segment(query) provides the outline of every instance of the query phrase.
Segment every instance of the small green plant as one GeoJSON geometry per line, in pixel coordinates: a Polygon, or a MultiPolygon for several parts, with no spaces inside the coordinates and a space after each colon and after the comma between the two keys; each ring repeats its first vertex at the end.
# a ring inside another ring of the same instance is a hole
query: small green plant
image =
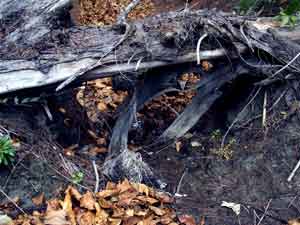
{"type": "Polygon", "coordinates": [[[239,3],[238,7],[237,7],[239,12],[244,15],[245,14],[249,13],[249,11],[255,11],[264,6],[270,5],[276,1],[277,0],[240,0],[239,3]]]}
{"type": "Polygon", "coordinates": [[[221,139],[222,135],[220,130],[218,129],[216,130],[215,130],[211,133],[210,138],[210,139],[215,141],[221,139]]]}
{"type": "Polygon", "coordinates": [[[5,137],[0,137],[0,166],[2,165],[6,166],[14,160],[15,154],[15,149],[10,138],[7,136],[3,136],[5,137]]]}
{"type": "Polygon", "coordinates": [[[223,159],[228,160],[232,159],[234,152],[234,148],[236,145],[236,139],[232,138],[233,139],[230,139],[229,143],[227,143],[224,147],[220,147],[213,149],[211,149],[211,152],[216,155],[223,159]]]}
{"type": "Polygon", "coordinates": [[[217,129],[212,132],[210,136],[209,141],[211,145],[210,150],[211,153],[214,154],[223,159],[229,160],[232,159],[234,152],[234,148],[235,148],[237,143],[236,139],[232,138],[229,141],[229,142],[222,147],[221,148],[220,144],[222,141],[223,136],[221,130],[217,129]]]}
{"type": "Polygon", "coordinates": [[[300,18],[299,14],[300,12],[300,1],[298,0],[292,0],[286,8],[281,10],[279,14],[276,18],[281,24],[281,26],[286,26],[293,27],[299,22],[300,18]]]}
{"type": "Polygon", "coordinates": [[[78,172],[74,172],[71,177],[73,183],[78,184],[79,184],[83,181],[84,175],[84,173],[80,171],[76,171],[78,172]]]}

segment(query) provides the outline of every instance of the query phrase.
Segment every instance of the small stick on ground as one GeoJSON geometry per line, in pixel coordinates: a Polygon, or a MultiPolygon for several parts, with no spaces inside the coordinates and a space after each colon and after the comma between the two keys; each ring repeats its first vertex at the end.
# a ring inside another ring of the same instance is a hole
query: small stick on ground
{"type": "Polygon", "coordinates": [[[128,14],[139,4],[141,0],[133,0],[130,4],[129,3],[125,9],[123,9],[123,10],[118,17],[117,21],[119,24],[125,21],[126,21],[128,14]]]}
{"type": "Polygon", "coordinates": [[[300,159],[298,162],[289,176],[287,180],[288,182],[292,182],[291,181],[295,175],[295,174],[299,168],[300,166],[300,159]]]}
{"type": "Polygon", "coordinates": [[[21,212],[25,215],[27,215],[27,213],[19,206],[15,203],[16,202],[12,200],[14,199],[11,199],[0,187],[0,193],[2,193],[15,207],[21,212]]]}
{"type": "Polygon", "coordinates": [[[181,177],[177,186],[177,187],[176,191],[175,196],[182,196],[180,195],[180,191],[182,184],[182,183],[187,171],[187,169],[185,169],[181,177]]]}
{"type": "Polygon", "coordinates": [[[226,139],[229,133],[234,126],[239,120],[239,115],[244,112],[247,108],[255,99],[260,92],[261,91],[261,87],[259,88],[258,89],[254,95],[250,100],[240,112],[232,123],[227,130],[222,139],[221,145],[221,149],[223,149],[225,144],[226,139]]]}
{"type": "Polygon", "coordinates": [[[265,208],[264,214],[262,216],[257,224],[258,225],[260,225],[263,220],[265,217],[270,206],[272,199],[270,199],[266,207],[265,208]]]}
{"type": "Polygon", "coordinates": [[[263,108],[262,119],[262,126],[266,131],[266,125],[267,109],[267,91],[265,91],[264,96],[263,108]]]}
{"type": "Polygon", "coordinates": [[[95,174],[95,180],[96,178],[94,193],[98,193],[99,191],[99,175],[97,165],[94,159],[92,162],[92,163],[95,174]]]}

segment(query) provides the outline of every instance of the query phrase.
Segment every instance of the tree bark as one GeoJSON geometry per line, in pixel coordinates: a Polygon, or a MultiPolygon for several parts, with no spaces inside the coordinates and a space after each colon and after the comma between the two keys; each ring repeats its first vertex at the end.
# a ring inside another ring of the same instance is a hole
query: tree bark
{"type": "MultiPolygon", "coordinates": [[[[71,1],[67,0],[40,0],[29,1],[5,0],[0,2],[0,30],[2,30],[0,52],[0,94],[7,93],[28,88],[40,87],[61,82],[75,75],[81,75],[81,81],[106,76],[110,76],[127,71],[129,78],[135,70],[142,71],[152,68],[191,62],[195,62],[197,57],[196,52],[197,42],[203,34],[208,33],[208,39],[201,45],[200,58],[203,60],[219,58],[229,55],[233,58],[239,57],[232,43],[241,54],[250,48],[258,48],[287,63],[300,51],[299,46],[295,41],[300,41],[299,28],[290,31],[286,29],[276,28],[272,31],[265,29],[274,27],[273,23],[260,22],[246,18],[206,10],[193,12],[173,12],[134,22],[130,24],[130,32],[124,37],[126,27],[121,25],[100,28],[92,27],[77,27],[72,25],[69,13],[71,1]],[[121,39],[125,39],[116,48],[115,46],[121,39]],[[136,67],[138,60],[141,60],[138,69],[136,67]]],[[[293,65],[299,65],[299,59],[293,65]]]]}

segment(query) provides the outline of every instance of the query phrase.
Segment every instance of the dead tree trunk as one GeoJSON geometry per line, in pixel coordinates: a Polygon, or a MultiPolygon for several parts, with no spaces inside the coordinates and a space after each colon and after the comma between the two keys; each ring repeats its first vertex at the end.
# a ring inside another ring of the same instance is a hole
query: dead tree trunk
{"type": "Polygon", "coordinates": [[[127,148],[127,141],[128,133],[134,121],[135,114],[143,105],[154,97],[171,90],[179,90],[174,80],[183,72],[197,70],[201,70],[197,64],[203,60],[215,60],[216,68],[212,73],[201,71],[203,78],[193,88],[198,91],[192,102],[162,135],[157,142],[163,142],[181,137],[190,129],[222,94],[219,90],[226,83],[246,74],[251,73],[260,76],[261,81],[258,85],[267,85],[276,81],[298,76],[300,72],[300,44],[300,27],[292,30],[281,28],[269,19],[260,19],[243,17],[208,10],[172,12],[128,24],[120,24],[109,27],[73,27],[69,12],[71,5],[71,0],[1,0],[0,5],[0,94],[5,94],[33,87],[42,92],[43,87],[55,84],[58,91],[74,81],[77,85],[84,81],[107,76],[117,76],[121,72],[134,82],[134,89],[126,104],[123,108],[123,112],[116,123],[110,145],[110,155],[105,165],[104,171],[106,175],[113,179],[119,179],[125,177],[135,181],[156,180],[150,168],[142,161],[137,153],[129,152],[127,148]],[[266,61],[259,58],[260,54],[265,54],[266,61]],[[143,82],[138,81],[142,73],[144,78],[143,82]],[[229,60],[232,64],[225,63],[229,60]]]}

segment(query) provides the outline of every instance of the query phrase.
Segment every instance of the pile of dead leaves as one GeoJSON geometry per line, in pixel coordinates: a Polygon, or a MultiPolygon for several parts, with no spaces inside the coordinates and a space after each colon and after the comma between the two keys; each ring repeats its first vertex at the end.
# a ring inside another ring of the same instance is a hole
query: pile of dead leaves
{"type": "Polygon", "coordinates": [[[14,221],[14,225],[75,225],[122,225],[150,225],[154,224],[173,225],[179,224],[196,225],[195,221],[192,217],[185,215],[177,217],[174,210],[169,205],[174,201],[169,195],[155,190],[143,184],[131,183],[126,180],[124,182],[117,184],[109,182],[104,190],[97,193],[87,192],[82,195],[73,187],[69,187],[66,191],[64,200],[60,201],[56,199],[48,201],[47,205],[47,209],[45,213],[35,212],[31,215],[23,215],[14,221]]]}
{"type": "MultiPolygon", "coordinates": [[[[95,25],[97,26],[110,25],[115,23],[117,18],[123,8],[124,9],[132,0],[75,0],[73,4],[75,4],[73,8],[72,13],[73,20],[77,23],[81,25],[95,25]]],[[[129,20],[141,19],[153,14],[154,10],[154,5],[151,0],[142,0],[140,4],[128,15],[129,20]]]]}

